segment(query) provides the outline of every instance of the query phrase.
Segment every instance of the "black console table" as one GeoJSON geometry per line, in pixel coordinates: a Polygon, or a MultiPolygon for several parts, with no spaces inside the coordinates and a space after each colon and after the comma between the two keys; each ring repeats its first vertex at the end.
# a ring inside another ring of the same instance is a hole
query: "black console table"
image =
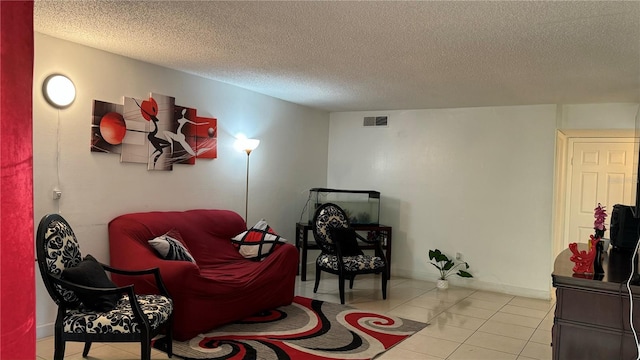
{"type": "MultiPolygon", "coordinates": [[[[553,360],[572,359],[599,359],[636,359],[636,344],[630,327],[629,314],[630,303],[626,285],[631,269],[631,253],[612,249],[605,256],[603,267],[605,272],[604,276],[586,276],[572,273],[574,263],[570,260],[571,252],[567,248],[556,257],[552,277],[553,285],[556,289],[557,300],[552,335],[553,360]]],[[[640,286],[631,285],[634,309],[633,322],[636,332],[640,333],[640,286]]]]}
{"type": "MultiPolygon", "coordinates": [[[[308,233],[313,229],[311,224],[298,222],[296,225],[296,234],[295,245],[301,255],[300,268],[301,280],[306,282],[307,254],[307,250],[319,249],[319,247],[314,240],[311,244],[308,240],[308,233]]],[[[392,227],[383,225],[365,225],[354,224],[350,225],[357,231],[368,232],[374,232],[376,236],[380,236],[382,239],[382,247],[385,252],[385,256],[387,260],[387,273],[391,276],[390,268],[391,270],[392,227]]],[[[360,247],[363,249],[374,249],[374,245],[360,243],[360,247]]]]}

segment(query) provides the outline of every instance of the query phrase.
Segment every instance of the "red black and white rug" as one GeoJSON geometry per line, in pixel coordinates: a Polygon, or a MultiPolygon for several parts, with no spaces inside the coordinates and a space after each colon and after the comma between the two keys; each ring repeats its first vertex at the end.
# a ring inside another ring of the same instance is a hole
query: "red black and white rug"
{"type": "MultiPolygon", "coordinates": [[[[185,359],[253,359],[276,360],[290,359],[294,360],[319,359],[371,359],[395,345],[427,326],[423,323],[374,312],[356,309],[348,306],[324,302],[302,297],[295,297],[293,304],[259,314],[241,321],[223,326],[185,342],[173,341],[173,354],[185,359]]],[[[154,341],[154,347],[160,350],[166,349],[165,338],[154,341]]]]}

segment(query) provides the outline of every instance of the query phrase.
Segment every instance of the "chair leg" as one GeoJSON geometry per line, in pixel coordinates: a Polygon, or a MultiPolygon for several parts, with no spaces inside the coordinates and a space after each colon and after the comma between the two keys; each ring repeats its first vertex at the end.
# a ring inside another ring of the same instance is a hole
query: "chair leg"
{"type": "Polygon", "coordinates": [[[313,292],[316,293],[319,286],[320,277],[321,273],[321,268],[316,263],[316,270],[315,279],[315,283],[313,292]]]}
{"type": "Polygon", "coordinates": [[[350,276],[350,278],[349,289],[353,289],[354,280],[356,275],[354,274],[350,276]]]}
{"type": "Polygon", "coordinates": [[[65,351],[65,342],[63,338],[63,331],[61,323],[56,320],[55,328],[54,341],[54,360],[63,360],[65,351]]]}
{"type": "Polygon", "coordinates": [[[82,355],[83,357],[87,357],[92,344],[92,342],[87,341],[89,342],[85,342],[84,349],[82,355]]]}
{"type": "Polygon", "coordinates": [[[387,293],[387,285],[388,275],[386,270],[382,271],[382,289],[383,299],[385,299],[386,301],[387,293]]]}
{"type": "Polygon", "coordinates": [[[142,336],[141,345],[141,360],[150,360],[151,356],[151,349],[150,340],[148,337],[142,336]]]}
{"type": "Polygon", "coordinates": [[[169,358],[171,358],[173,354],[172,349],[172,338],[173,340],[172,331],[172,327],[170,322],[167,326],[166,334],[167,344],[167,354],[169,358]]]}
{"type": "Polygon", "coordinates": [[[63,360],[64,358],[65,347],[65,343],[62,339],[61,341],[57,335],[55,339],[54,352],[54,360],[63,360]]]}
{"type": "Polygon", "coordinates": [[[344,280],[344,275],[340,274],[339,277],[339,292],[341,304],[345,304],[345,297],[344,280]]]}

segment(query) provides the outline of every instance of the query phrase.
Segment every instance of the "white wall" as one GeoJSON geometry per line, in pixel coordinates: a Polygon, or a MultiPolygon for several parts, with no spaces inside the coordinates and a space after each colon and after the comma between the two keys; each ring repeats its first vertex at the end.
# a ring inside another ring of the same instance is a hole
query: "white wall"
{"type": "Polygon", "coordinates": [[[551,217],[556,109],[555,105],[473,108],[455,109],[332,113],[330,127],[328,187],[374,189],[382,192],[381,222],[393,226],[393,251],[392,274],[435,281],[435,269],[428,262],[428,250],[437,248],[451,255],[461,251],[476,279],[470,281],[454,278],[450,280],[469,286],[539,297],[549,297],[551,258],[551,217]],[[385,128],[362,128],[363,116],[389,114],[389,126],[385,128]]]}
{"type": "Polygon", "coordinates": [[[393,275],[430,280],[436,279],[436,269],[428,264],[428,250],[438,248],[452,256],[461,251],[475,278],[470,280],[451,277],[451,281],[467,286],[547,299],[550,295],[552,262],[551,238],[554,158],[556,129],[634,129],[638,104],[567,104],[479,108],[331,113],[327,186],[348,189],[374,189],[382,192],[381,223],[393,226],[393,275]],[[380,128],[362,127],[363,116],[389,115],[389,126],[380,128]]]}
{"type": "Polygon", "coordinates": [[[638,108],[638,104],[632,103],[608,103],[606,104],[589,104],[565,105],[560,108],[560,113],[558,117],[559,122],[558,129],[635,129],[635,119],[638,108]]]}
{"type": "MultiPolygon", "coordinates": [[[[260,147],[251,154],[249,224],[253,225],[261,217],[265,217],[276,231],[293,242],[295,227],[311,187],[324,186],[326,182],[329,114],[262,95],[236,87],[137,61],[50,37],[37,33],[35,38],[34,100],[33,109],[34,133],[34,200],[36,225],[45,214],[59,211],[71,224],[79,239],[83,254],[91,254],[103,262],[109,262],[107,223],[113,218],[123,213],[153,210],[177,210],[197,208],[218,208],[234,210],[244,216],[246,154],[233,150],[233,136],[240,132],[261,140],[260,147]],[[199,115],[218,118],[218,160],[197,159],[195,166],[177,165],[172,172],[148,172],[144,164],[119,163],[119,156],[90,152],[90,130],[93,99],[122,104],[124,96],[140,98],[148,96],[150,92],[176,97],[176,104],[196,108],[199,115]],[[75,102],[70,108],[58,111],[46,104],[41,93],[41,84],[45,77],[56,72],[68,75],[75,83],[78,94],[75,102]],[[57,182],[57,167],[63,196],[59,202],[52,200],[52,190],[57,182]]],[[[36,270],[38,338],[52,333],[55,309],[36,270]]]]}

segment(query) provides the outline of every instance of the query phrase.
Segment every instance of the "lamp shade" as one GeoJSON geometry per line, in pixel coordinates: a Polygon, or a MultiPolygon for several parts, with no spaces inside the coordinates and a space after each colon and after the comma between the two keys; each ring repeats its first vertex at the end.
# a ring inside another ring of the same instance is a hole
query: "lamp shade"
{"type": "Polygon", "coordinates": [[[60,109],[65,108],[71,105],[75,99],[76,95],[76,91],[75,86],[69,78],[63,75],[57,74],[53,74],[46,78],[43,84],[43,94],[47,102],[54,107],[60,109]]]}
{"type": "Polygon", "coordinates": [[[260,140],[256,139],[250,139],[241,136],[236,139],[234,146],[237,150],[241,151],[245,151],[249,153],[254,150],[259,146],[260,140]]]}

